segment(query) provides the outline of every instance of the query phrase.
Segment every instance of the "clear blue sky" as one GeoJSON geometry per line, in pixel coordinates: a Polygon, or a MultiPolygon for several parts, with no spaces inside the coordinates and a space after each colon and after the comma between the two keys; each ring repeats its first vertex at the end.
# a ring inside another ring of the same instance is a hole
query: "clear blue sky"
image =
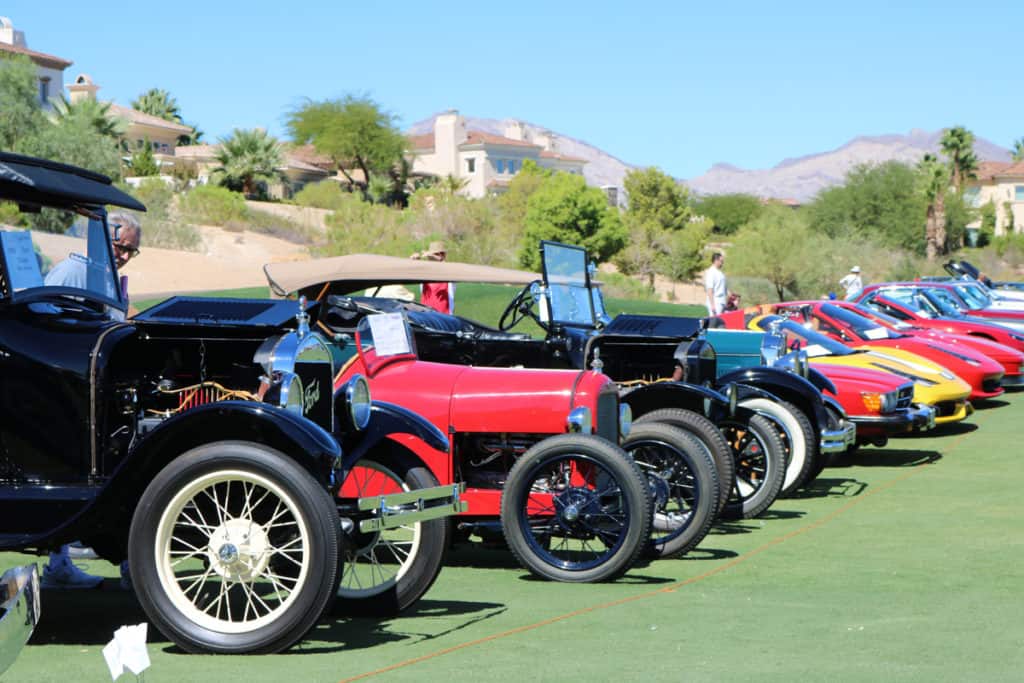
{"type": "Polygon", "coordinates": [[[470,116],[523,119],[598,146],[632,164],[658,166],[677,177],[694,177],[720,161],[747,168],[767,168],[786,158],[834,149],[856,135],[931,130],[961,124],[1005,148],[1024,133],[1024,78],[1021,37],[1024,26],[1024,2],[748,2],[583,2],[518,0],[513,2],[238,2],[13,1],[0,8],[26,36],[30,48],[73,60],[65,81],[84,71],[103,87],[99,95],[126,104],[149,87],[165,88],[178,100],[183,116],[213,139],[239,127],[262,127],[283,136],[285,113],[306,98],[325,99],[348,93],[368,93],[406,126],[450,107],[470,116]]]}

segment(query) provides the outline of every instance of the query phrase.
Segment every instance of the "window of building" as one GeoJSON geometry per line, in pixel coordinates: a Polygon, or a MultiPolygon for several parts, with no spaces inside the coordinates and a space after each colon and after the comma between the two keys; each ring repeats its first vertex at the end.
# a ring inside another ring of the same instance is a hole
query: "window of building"
{"type": "Polygon", "coordinates": [[[513,160],[508,160],[507,165],[509,175],[510,174],[514,174],[516,171],[516,162],[513,160]]]}
{"type": "Polygon", "coordinates": [[[965,188],[963,193],[963,197],[966,204],[973,207],[978,208],[980,207],[980,187],[976,186],[965,188]]]}
{"type": "Polygon", "coordinates": [[[39,80],[39,97],[41,103],[46,104],[50,96],[50,77],[41,77],[39,80]]]}
{"type": "Polygon", "coordinates": [[[466,158],[466,167],[467,173],[471,174],[475,173],[475,158],[466,158]]]}
{"type": "Polygon", "coordinates": [[[497,173],[501,174],[505,173],[505,160],[501,159],[497,159],[495,163],[497,173]]]}
{"type": "Polygon", "coordinates": [[[1024,185],[1016,185],[1015,188],[1015,201],[1024,201],[1024,185]]]}

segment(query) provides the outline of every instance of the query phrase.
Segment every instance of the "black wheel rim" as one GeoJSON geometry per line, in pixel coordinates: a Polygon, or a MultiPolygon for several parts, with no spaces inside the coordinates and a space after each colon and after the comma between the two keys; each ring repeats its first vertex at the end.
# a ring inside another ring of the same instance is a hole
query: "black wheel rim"
{"type": "Polygon", "coordinates": [[[631,443],[628,449],[648,482],[654,503],[655,517],[651,538],[654,543],[664,543],[685,531],[692,519],[694,510],[701,493],[692,469],[674,446],[663,441],[651,439],[631,443]]]}
{"type": "Polygon", "coordinates": [[[631,524],[628,497],[614,473],[589,456],[578,454],[563,454],[544,459],[532,467],[524,479],[526,485],[518,514],[525,538],[533,553],[546,563],[567,571],[585,571],[603,564],[616,555],[624,543],[631,524]]]}
{"type": "Polygon", "coordinates": [[[731,490],[730,500],[746,500],[756,494],[764,485],[767,480],[769,467],[768,455],[765,443],[748,425],[727,424],[723,426],[722,431],[732,450],[735,463],[735,475],[731,490]]]}

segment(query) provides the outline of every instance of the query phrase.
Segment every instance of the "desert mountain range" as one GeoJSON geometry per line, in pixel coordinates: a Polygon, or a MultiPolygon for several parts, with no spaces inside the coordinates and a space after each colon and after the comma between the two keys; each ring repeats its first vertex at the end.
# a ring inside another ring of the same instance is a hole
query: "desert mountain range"
{"type": "MultiPolygon", "coordinates": [[[[841,183],[848,171],[857,165],[894,160],[915,163],[927,152],[937,153],[942,132],[915,129],[906,134],[893,134],[857,137],[836,149],[806,156],[786,159],[769,169],[744,169],[725,163],[717,163],[702,175],[681,181],[699,194],[747,193],[763,197],[790,198],[805,202],[814,197],[820,190],[841,183]]],[[[590,185],[620,185],[628,170],[644,166],[642,159],[628,163],[605,152],[597,146],[554,131],[549,131],[556,144],[558,153],[582,158],[588,161],[584,169],[584,175],[590,185]]],[[[975,153],[983,161],[1010,161],[1010,150],[979,137],[975,143],[975,153]]],[[[467,129],[503,135],[511,119],[499,120],[465,116],[467,129]]],[[[432,132],[434,117],[412,124],[408,132],[413,135],[432,132]]],[[[523,121],[523,126],[532,131],[547,131],[543,126],[523,121]]]]}

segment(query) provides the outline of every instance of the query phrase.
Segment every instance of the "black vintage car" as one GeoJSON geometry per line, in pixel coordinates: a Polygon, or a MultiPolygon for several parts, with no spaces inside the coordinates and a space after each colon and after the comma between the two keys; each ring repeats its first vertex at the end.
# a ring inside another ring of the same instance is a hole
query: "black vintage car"
{"type": "Polygon", "coordinates": [[[303,264],[269,264],[264,268],[271,287],[278,295],[299,294],[322,301],[321,322],[343,329],[346,319],[369,312],[404,310],[413,326],[420,355],[424,360],[471,365],[582,368],[594,363],[621,385],[623,402],[629,404],[637,421],[667,421],[698,436],[718,465],[720,480],[734,483],[725,489],[718,508],[728,516],[752,516],[766,510],[782,488],[787,475],[787,452],[799,434],[806,445],[793,489],[813,473],[819,446],[824,451],[843,450],[854,434],[837,404],[829,411],[817,387],[800,375],[769,367],[749,368],[716,378],[714,348],[701,339],[702,320],[626,314],[610,321],[604,313],[599,289],[591,283],[584,249],[545,241],[543,279],[529,273],[452,263],[434,263],[367,255],[341,256],[303,264]],[[508,306],[497,330],[460,316],[437,313],[415,303],[386,296],[376,288],[385,285],[448,280],[490,282],[525,285],[508,306]],[[542,339],[510,330],[528,315],[547,333],[542,339]],[[737,405],[734,401],[770,406],[775,415],[737,405]],[[678,366],[681,381],[653,381],[671,377],[678,366]],[[785,426],[778,415],[791,416],[785,426]]]}
{"type": "MultiPolygon", "coordinates": [[[[409,470],[387,466],[386,435],[399,432],[413,434],[444,450],[447,437],[417,415],[396,406],[371,402],[365,378],[356,377],[335,393],[333,358],[323,338],[309,329],[305,301],[201,301],[161,307],[160,313],[125,321],[126,298],[117,270],[105,205],[145,210],[102,175],[48,161],[0,152],[0,199],[15,202],[27,213],[50,207],[78,217],[64,235],[4,227],[0,238],[0,549],[47,552],[78,538],[111,563],[129,559],[135,591],[149,618],[164,634],[186,650],[226,653],[263,653],[283,650],[301,639],[335,600],[341,574],[356,570],[393,529],[445,523],[441,518],[464,508],[457,488],[432,486],[419,477],[412,486],[398,475],[376,496],[338,498],[340,484],[356,463],[393,473],[409,470]]],[[[419,534],[404,552],[428,559],[415,565],[417,599],[441,569],[445,535],[419,534]]],[[[343,592],[344,601],[394,601],[394,578],[376,566],[361,591],[343,592]]]]}

